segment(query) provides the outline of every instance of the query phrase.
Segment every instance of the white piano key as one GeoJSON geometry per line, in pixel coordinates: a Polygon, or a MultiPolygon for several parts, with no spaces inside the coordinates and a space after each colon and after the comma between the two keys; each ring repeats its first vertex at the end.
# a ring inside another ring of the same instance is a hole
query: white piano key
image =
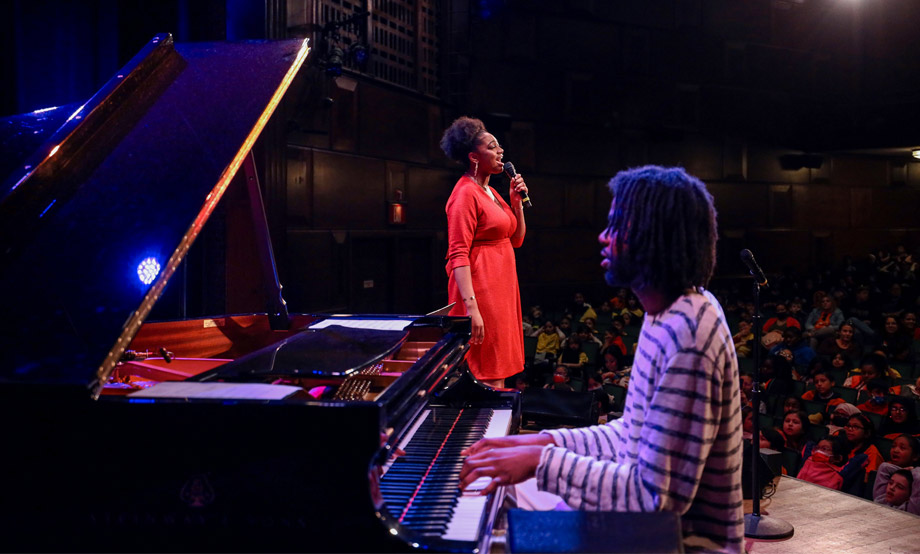
{"type": "Polygon", "coordinates": [[[445,540],[478,541],[482,517],[488,497],[465,494],[459,497],[453,516],[444,534],[441,538],[445,540]]]}
{"type": "Polygon", "coordinates": [[[492,417],[483,438],[491,438],[507,436],[510,430],[512,411],[511,409],[495,409],[493,413],[492,417]]]}

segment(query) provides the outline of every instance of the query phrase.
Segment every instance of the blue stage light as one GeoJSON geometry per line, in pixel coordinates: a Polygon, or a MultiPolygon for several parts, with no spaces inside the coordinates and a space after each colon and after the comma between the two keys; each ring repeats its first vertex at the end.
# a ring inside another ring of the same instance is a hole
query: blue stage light
{"type": "Polygon", "coordinates": [[[152,283],[160,271],[161,267],[156,258],[148,257],[140,263],[137,269],[138,278],[144,285],[148,285],[152,283]]]}

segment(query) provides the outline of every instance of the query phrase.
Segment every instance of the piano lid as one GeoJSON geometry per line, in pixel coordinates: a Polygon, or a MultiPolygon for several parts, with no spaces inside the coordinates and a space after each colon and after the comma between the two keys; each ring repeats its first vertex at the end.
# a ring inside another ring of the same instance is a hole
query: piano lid
{"type": "Polygon", "coordinates": [[[81,385],[98,392],[190,247],[304,61],[308,51],[306,40],[175,44],[169,34],[157,36],[87,103],[72,113],[63,125],[0,186],[0,379],[0,383],[81,385]]]}

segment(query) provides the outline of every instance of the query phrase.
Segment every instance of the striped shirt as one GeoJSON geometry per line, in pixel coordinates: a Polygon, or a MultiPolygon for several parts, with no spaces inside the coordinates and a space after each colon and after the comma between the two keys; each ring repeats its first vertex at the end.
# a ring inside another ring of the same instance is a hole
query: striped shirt
{"type": "Polygon", "coordinates": [[[680,296],[669,308],[644,320],[639,339],[623,416],[605,425],[548,431],[556,444],[544,447],[536,474],[539,489],[561,496],[573,509],[607,511],[645,511],[668,510],[680,513],[686,544],[702,542],[725,552],[742,552],[744,533],[741,484],[742,438],[738,368],[733,342],[720,305],[708,291],[680,296]]]}

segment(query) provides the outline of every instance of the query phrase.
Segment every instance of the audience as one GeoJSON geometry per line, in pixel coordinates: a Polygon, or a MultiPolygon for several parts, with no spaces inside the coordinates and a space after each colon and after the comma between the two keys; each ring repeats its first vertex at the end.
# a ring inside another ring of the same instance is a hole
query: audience
{"type": "Polygon", "coordinates": [[[831,436],[820,440],[814,448],[806,448],[802,467],[797,474],[797,478],[836,490],[841,490],[862,479],[867,458],[864,454],[848,457],[846,439],[841,436],[831,436]]]}

